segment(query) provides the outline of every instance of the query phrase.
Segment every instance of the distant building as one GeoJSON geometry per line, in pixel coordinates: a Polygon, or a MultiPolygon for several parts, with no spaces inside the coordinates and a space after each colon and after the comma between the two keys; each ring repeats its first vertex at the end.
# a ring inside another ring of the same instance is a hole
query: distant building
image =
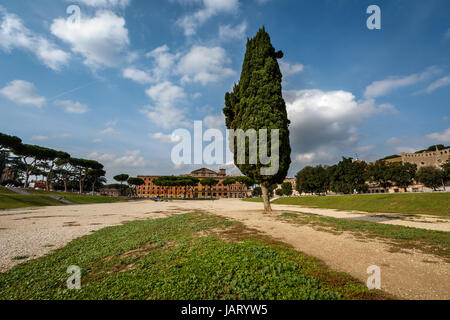
{"type": "Polygon", "coordinates": [[[404,163],[411,163],[416,164],[418,168],[426,166],[432,166],[437,168],[441,168],[441,167],[450,157],[450,148],[443,149],[439,150],[438,150],[437,146],[435,151],[426,151],[419,153],[402,153],[401,160],[404,163]]]}
{"type": "MultiPolygon", "coordinates": [[[[388,163],[407,163],[416,164],[418,169],[422,167],[429,166],[435,167],[440,169],[443,164],[450,159],[450,148],[447,148],[439,150],[436,145],[436,150],[432,151],[426,151],[415,153],[410,153],[402,152],[401,156],[388,159],[384,160],[388,163]]],[[[417,183],[410,186],[406,189],[395,186],[385,189],[381,187],[374,183],[369,183],[369,193],[391,193],[414,192],[418,192],[429,191],[429,189],[424,187],[421,183],[417,183]]]]}
{"type": "Polygon", "coordinates": [[[245,198],[247,195],[247,187],[244,185],[237,182],[228,186],[222,184],[223,180],[229,178],[233,178],[233,176],[226,176],[226,169],[221,169],[217,172],[206,168],[202,168],[191,172],[190,174],[182,175],[179,177],[188,176],[197,178],[200,180],[207,178],[213,178],[219,181],[219,183],[211,188],[207,186],[202,186],[200,183],[193,188],[189,187],[185,190],[186,187],[181,186],[177,187],[159,187],[152,182],[160,176],[137,176],[143,180],[144,180],[145,184],[141,186],[138,186],[136,190],[139,197],[148,198],[163,197],[166,189],[166,196],[173,198],[184,198],[186,190],[186,197],[191,199],[215,197],[216,198],[245,198]]]}
{"type": "Polygon", "coordinates": [[[100,195],[105,196],[114,197],[118,197],[122,196],[122,191],[120,189],[114,188],[104,188],[100,189],[100,195]]]}

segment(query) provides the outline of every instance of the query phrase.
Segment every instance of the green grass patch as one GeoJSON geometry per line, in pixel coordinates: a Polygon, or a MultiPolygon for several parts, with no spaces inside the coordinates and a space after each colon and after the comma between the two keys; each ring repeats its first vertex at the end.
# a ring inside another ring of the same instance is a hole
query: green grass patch
{"type": "Polygon", "coordinates": [[[37,190],[23,190],[31,194],[27,195],[24,195],[13,193],[4,187],[3,189],[0,189],[0,209],[11,209],[28,207],[49,206],[55,206],[66,205],[50,196],[55,196],[63,198],[72,202],[75,204],[84,204],[107,203],[129,201],[126,198],[112,197],[81,195],[73,193],[55,192],[49,192],[37,190]]]}
{"type": "Polygon", "coordinates": [[[293,213],[287,212],[280,215],[281,219],[300,224],[311,226],[322,231],[329,231],[334,233],[351,232],[358,237],[366,239],[377,238],[388,241],[389,245],[398,250],[405,249],[415,249],[425,253],[439,256],[450,262],[450,232],[437,231],[393,225],[356,220],[333,218],[304,213],[293,213]]]}
{"type": "Polygon", "coordinates": [[[6,188],[2,186],[0,186],[0,194],[13,194],[15,193],[6,188]]]}
{"type": "Polygon", "coordinates": [[[0,275],[0,299],[169,299],[248,299],[252,300],[265,299],[386,299],[391,297],[380,291],[370,291],[362,283],[346,274],[329,270],[321,261],[298,253],[292,248],[245,228],[241,223],[229,221],[223,218],[199,213],[190,213],[161,219],[130,222],[122,226],[109,227],[70,242],[67,246],[41,258],[23,263],[0,275]],[[82,269],[82,290],[66,290],[66,282],[69,276],[66,271],[73,264],[82,269]]]}
{"type": "MultiPolygon", "coordinates": [[[[304,206],[345,210],[353,210],[371,212],[392,213],[419,214],[441,216],[450,217],[450,193],[418,193],[416,194],[383,194],[361,195],[328,196],[306,197],[287,197],[278,199],[273,202],[275,204],[300,205],[304,206]]],[[[263,201],[260,199],[248,199],[248,201],[263,201]]]]}
{"type": "Polygon", "coordinates": [[[13,193],[15,194],[0,194],[0,209],[9,209],[30,207],[43,206],[51,206],[64,205],[60,201],[56,200],[44,195],[23,195],[13,193]]]}

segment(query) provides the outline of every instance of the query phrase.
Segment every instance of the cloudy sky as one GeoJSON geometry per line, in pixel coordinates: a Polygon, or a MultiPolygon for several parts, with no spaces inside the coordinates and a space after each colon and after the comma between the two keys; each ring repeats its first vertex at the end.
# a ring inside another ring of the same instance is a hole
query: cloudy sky
{"type": "Polygon", "coordinates": [[[271,35],[274,46],[286,55],[280,62],[284,78],[284,94],[291,123],[292,158],[291,177],[306,164],[333,164],[342,156],[355,156],[370,161],[390,154],[417,150],[436,143],[450,144],[450,2],[446,0],[423,1],[399,0],[391,1],[333,0],[144,0],[2,0],[0,7],[0,132],[19,136],[26,142],[68,151],[73,156],[99,160],[106,165],[109,177],[122,172],[133,174],[167,174],[187,172],[193,167],[174,165],[171,161],[171,150],[178,140],[170,134],[177,128],[192,130],[194,120],[203,120],[205,127],[223,129],[222,111],[225,94],[239,78],[247,37],[252,37],[263,24],[271,35]],[[366,9],[371,3],[381,6],[381,30],[368,30],[366,9]],[[70,5],[77,5],[80,10],[80,20],[77,13],[70,5]]]}

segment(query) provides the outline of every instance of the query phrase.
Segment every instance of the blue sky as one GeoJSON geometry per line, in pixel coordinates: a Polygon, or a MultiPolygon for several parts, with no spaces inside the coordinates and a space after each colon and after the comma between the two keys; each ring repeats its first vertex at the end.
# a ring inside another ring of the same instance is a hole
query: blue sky
{"type": "Polygon", "coordinates": [[[177,128],[192,129],[194,120],[203,120],[205,127],[223,129],[222,111],[225,94],[239,78],[247,37],[252,37],[263,24],[271,36],[273,45],[286,54],[280,62],[284,77],[283,89],[291,124],[292,158],[291,177],[306,164],[333,164],[342,156],[355,156],[370,161],[390,154],[417,150],[436,143],[450,144],[450,41],[449,0],[410,1],[317,0],[313,1],[265,0],[81,0],[77,1],[53,0],[3,0],[0,7],[0,132],[20,136],[25,142],[65,150],[73,156],[96,159],[105,164],[109,178],[118,173],[143,174],[167,174],[188,172],[193,166],[175,166],[169,157],[175,142],[171,134],[177,128]],[[374,3],[381,8],[381,30],[368,30],[366,8],[374,3]],[[79,22],[65,11],[71,5],[78,5],[81,15],[79,22]]]}

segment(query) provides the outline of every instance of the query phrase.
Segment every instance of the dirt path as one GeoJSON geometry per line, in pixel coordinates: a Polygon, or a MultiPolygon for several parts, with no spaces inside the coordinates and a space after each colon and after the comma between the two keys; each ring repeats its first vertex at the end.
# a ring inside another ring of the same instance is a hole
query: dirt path
{"type": "MultiPolygon", "coordinates": [[[[220,200],[218,201],[180,201],[164,203],[157,203],[150,201],[92,205],[13,210],[0,213],[0,270],[4,271],[21,262],[13,259],[19,256],[29,256],[29,259],[44,255],[54,249],[66,245],[70,240],[107,226],[118,225],[131,220],[165,217],[174,214],[178,214],[195,210],[201,210],[242,222],[247,226],[263,232],[292,246],[303,253],[319,258],[334,270],[346,272],[366,283],[368,275],[366,271],[368,266],[375,265],[381,267],[381,283],[382,289],[400,298],[407,299],[450,299],[450,265],[435,256],[413,251],[407,253],[389,252],[389,246],[380,240],[361,241],[348,233],[337,235],[328,232],[315,230],[309,226],[296,225],[280,220],[274,215],[265,215],[260,212],[262,204],[232,200],[220,200]]],[[[306,212],[334,216],[340,218],[356,218],[361,216],[354,213],[322,209],[309,209],[315,212],[294,206],[273,205],[273,209],[306,212]]],[[[448,230],[448,222],[424,222],[397,220],[393,218],[382,223],[422,225],[428,229],[448,230]]]]}

